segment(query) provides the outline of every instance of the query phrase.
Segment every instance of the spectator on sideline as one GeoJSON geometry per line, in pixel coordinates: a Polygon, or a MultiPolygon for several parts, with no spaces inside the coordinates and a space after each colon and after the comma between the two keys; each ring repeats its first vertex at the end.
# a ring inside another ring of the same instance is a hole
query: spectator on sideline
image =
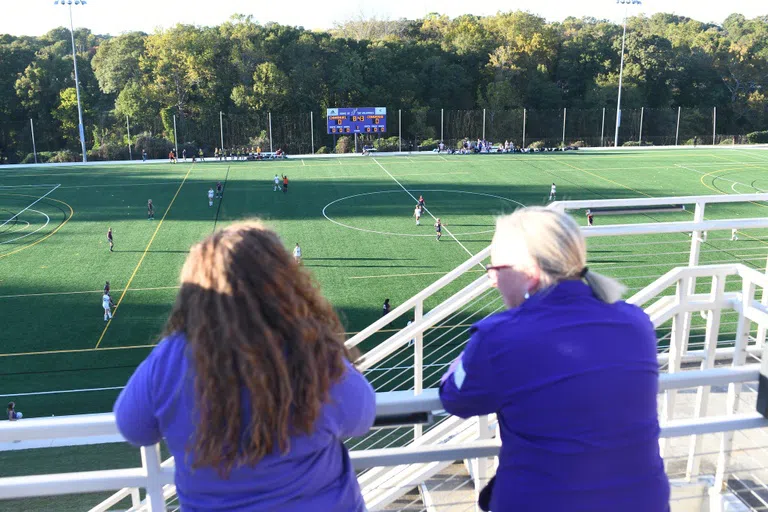
{"type": "Polygon", "coordinates": [[[17,412],[15,409],[15,402],[12,401],[8,403],[7,410],[7,419],[10,421],[15,421],[19,419],[22,417],[21,413],[17,412]]]}
{"type": "Polygon", "coordinates": [[[149,446],[164,438],[175,461],[175,483],[182,509],[243,511],[278,510],[283,512],[324,510],[362,512],[366,508],[343,438],[365,434],[375,419],[375,395],[371,386],[350,362],[354,355],[344,347],[343,328],[331,304],[316,289],[309,274],[294,262],[276,234],[253,220],[219,230],[192,248],[181,272],[181,287],[161,341],[133,375],[113,406],[121,434],[134,445],[149,446]]]}
{"type": "Polygon", "coordinates": [[[668,512],[670,491],[658,445],[660,431],[657,415],[658,370],[655,329],[642,309],[619,300],[625,288],[619,283],[586,268],[586,242],[577,224],[569,215],[536,206],[499,218],[491,246],[491,262],[487,273],[509,309],[477,322],[471,329],[471,340],[441,381],[440,396],[446,412],[462,417],[497,413],[502,442],[495,485],[490,483],[490,509],[495,512],[558,511],[623,512],[668,512]]]}
{"type": "Polygon", "coordinates": [[[145,162],[146,162],[147,158],[147,153],[145,149],[143,149],[142,152],[142,161],[145,162]]]}
{"type": "Polygon", "coordinates": [[[390,311],[391,310],[390,299],[386,298],[383,304],[382,311],[382,316],[386,316],[390,311]]]}

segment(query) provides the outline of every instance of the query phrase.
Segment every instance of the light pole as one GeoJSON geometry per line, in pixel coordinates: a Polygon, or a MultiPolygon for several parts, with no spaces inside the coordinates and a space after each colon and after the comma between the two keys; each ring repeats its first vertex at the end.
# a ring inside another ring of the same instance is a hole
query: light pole
{"type": "Polygon", "coordinates": [[[623,73],[624,56],[626,29],[628,5],[641,5],[641,0],[616,0],[616,4],[625,4],[626,6],[623,26],[622,45],[621,49],[620,70],[619,82],[618,87],[617,108],[615,132],[614,147],[618,147],[618,138],[621,119],[621,97],[623,73]]]}
{"type": "Polygon", "coordinates": [[[65,5],[69,7],[69,11],[71,35],[74,69],[78,113],[79,129],[83,162],[87,162],[87,157],[82,112],[79,89],[79,84],[76,57],[76,50],[74,38],[74,31],[72,17],[72,4],[79,5],[85,5],[87,0],[54,0],[54,5],[65,5]]]}

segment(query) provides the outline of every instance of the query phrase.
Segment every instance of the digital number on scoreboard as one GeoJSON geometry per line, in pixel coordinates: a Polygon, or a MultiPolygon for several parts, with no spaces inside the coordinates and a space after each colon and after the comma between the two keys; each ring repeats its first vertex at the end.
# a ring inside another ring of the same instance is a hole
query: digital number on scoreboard
{"type": "Polygon", "coordinates": [[[327,122],[328,134],[352,134],[357,133],[361,134],[380,133],[386,132],[386,107],[360,107],[358,108],[335,108],[327,109],[327,122]]]}

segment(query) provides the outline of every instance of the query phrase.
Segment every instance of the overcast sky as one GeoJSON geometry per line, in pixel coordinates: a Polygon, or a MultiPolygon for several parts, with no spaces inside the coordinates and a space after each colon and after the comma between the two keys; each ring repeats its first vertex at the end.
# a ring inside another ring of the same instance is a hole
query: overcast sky
{"type": "MultiPolygon", "coordinates": [[[[115,35],[127,31],[139,30],[150,33],[159,27],[168,27],[180,22],[201,25],[217,25],[236,13],[251,14],[256,21],[263,23],[270,21],[313,29],[328,29],[336,22],[362,15],[389,18],[419,18],[430,12],[439,12],[453,17],[463,14],[488,15],[499,11],[526,10],[542,16],[551,21],[558,21],[570,16],[589,16],[617,21],[622,18],[625,9],[613,0],[504,0],[500,1],[448,0],[285,0],[281,1],[245,0],[87,0],[87,6],[72,6],[75,27],[87,27],[96,33],[115,35]]],[[[56,27],[68,24],[67,7],[53,6],[54,0],[0,0],[0,33],[19,35],[40,35],[56,27]]],[[[768,13],[768,3],[764,0],[733,0],[726,2],[711,0],[645,0],[641,6],[630,6],[629,13],[643,13],[648,15],[658,12],[669,12],[694,18],[700,21],[721,23],[728,14],[738,12],[750,18],[768,13]]]]}

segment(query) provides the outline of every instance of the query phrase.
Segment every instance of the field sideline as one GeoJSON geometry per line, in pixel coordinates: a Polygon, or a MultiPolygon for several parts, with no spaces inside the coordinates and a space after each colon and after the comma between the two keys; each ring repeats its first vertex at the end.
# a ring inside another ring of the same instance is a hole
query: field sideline
{"type": "MultiPolygon", "coordinates": [[[[276,162],[223,162],[15,168],[0,169],[0,334],[0,397],[17,400],[26,417],[107,411],[130,374],[155,343],[176,294],[178,272],[191,245],[217,228],[244,217],[261,217],[279,232],[288,248],[300,242],[305,263],[342,316],[347,334],[356,333],[378,317],[384,297],[397,305],[487,245],[492,235],[494,216],[524,205],[545,204],[551,182],[557,183],[558,199],[622,198],[768,191],[768,151],[756,149],[712,150],[703,149],[620,154],[607,152],[461,156],[438,155],[291,160],[276,162]],[[411,217],[415,199],[423,193],[431,214],[442,219],[447,229],[441,242],[434,240],[433,219],[426,214],[418,228],[411,217]],[[119,304],[112,321],[104,323],[99,299],[105,279],[111,281],[113,299],[119,304]],[[224,198],[209,209],[205,193],[220,180],[225,186],[224,198]],[[272,191],[274,173],[289,175],[289,193],[272,191]],[[115,253],[109,253],[105,237],[108,226],[115,232],[115,253]],[[154,199],[156,221],[146,219],[146,200],[154,199]]],[[[687,261],[690,238],[682,234],[590,241],[590,266],[621,279],[634,292],[666,271],[687,261]]],[[[701,263],[741,261],[760,270],[765,267],[768,232],[751,230],[732,243],[729,232],[711,233],[702,251],[701,263]]],[[[707,218],[760,216],[767,204],[711,206],[707,218]]],[[[598,224],[689,219],[690,212],[595,218],[598,224]]],[[[727,337],[729,325],[725,317],[722,336],[727,337]]],[[[575,212],[580,223],[584,224],[583,212],[575,212]]]]}

